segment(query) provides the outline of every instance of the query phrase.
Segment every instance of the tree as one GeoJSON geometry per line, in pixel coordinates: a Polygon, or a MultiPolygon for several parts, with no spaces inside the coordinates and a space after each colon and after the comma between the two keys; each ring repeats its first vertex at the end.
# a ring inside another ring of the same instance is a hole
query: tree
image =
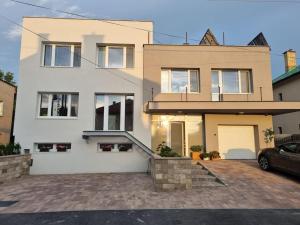
{"type": "Polygon", "coordinates": [[[1,69],[0,71],[0,80],[3,80],[4,79],[4,75],[5,75],[3,71],[1,69]]]}
{"type": "Polygon", "coordinates": [[[14,74],[11,72],[6,72],[6,74],[4,76],[4,80],[9,83],[14,84],[15,84],[14,79],[14,74]]]}

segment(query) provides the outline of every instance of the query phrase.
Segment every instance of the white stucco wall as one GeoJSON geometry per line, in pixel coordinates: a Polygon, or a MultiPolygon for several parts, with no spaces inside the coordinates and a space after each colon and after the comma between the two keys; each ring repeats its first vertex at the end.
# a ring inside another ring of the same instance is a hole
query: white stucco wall
{"type": "MultiPolygon", "coordinates": [[[[94,130],[95,110],[95,93],[134,93],[134,129],[132,134],[147,146],[151,147],[151,137],[149,116],[143,113],[143,44],[148,43],[148,38],[152,44],[152,34],[144,31],[127,27],[106,23],[102,21],[92,20],[64,19],[38,18],[24,18],[23,26],[54,42],[81,42],[81,56],[96,63],[97,55],[96,45],[100,43],[135,44],[135,67],[131,69],[100,69],[82,58],[80,68],[46,68],[41,66],[42,48],[42,38],[24,30],[22,36],[20,59],[20,75],[18,89],[15,124],[15,131],[16,141],[20,143],[23,149],[27,148],[31,149],[34,162],[31,170],[31,174],[106,172],[132,172],[145,171],[147,167],[147,161],[144,154],[136,151],[125,153],[97,153],[97,138],[87,143],[82,138],[82,130],[94,130]],[[39,119],[37,114],[38,92],[79,92],[79,100],[78,119],[39,119]],[[67,153],[39,153],[34,151],[34,144],[44,142],[72,142],[72,150],[67,153]]],[[[123,21],[113,21],[127,26],[136,27],[152,31],[153,22],[123,21]]]]}

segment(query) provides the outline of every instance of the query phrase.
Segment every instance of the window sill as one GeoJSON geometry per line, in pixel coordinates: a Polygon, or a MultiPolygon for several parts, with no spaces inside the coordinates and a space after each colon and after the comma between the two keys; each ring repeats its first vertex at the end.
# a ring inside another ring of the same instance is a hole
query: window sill
{"type": "Polygon", "coordinates": [[[132,153],[133,151],[134,150],[129,150],[125,152],[126,151],[102,151],[98,150],[97,153],[103,153],[107,154],[110,153],[114,154],[119,153],[123,154],[126,153],[132,153]]]}
{"type": "Polygon", "coordinates": [[[201,94],[201,92],[186,92],[188,93],[184,92],[160,92],[160,94],[178,94],[182,95],[185,94],[183,95],[188,94],[201,94]]]}
{"type": "Polygon", "coordinates": [[[220,95],[218,94],[223,95],[252,95],[255,93],[220,93],[222,94],[218,93],[211,93],[214,95],[220,95]]]}
{"type": "Polygon", "coordinates": [[[61,152],[51,152],[53,151],[46,152],[34,151],[33,155],[34,154],[64,154],[72,152],[71,151],[61,152]]]}
{"type": "Polygon", "coordinates": [[[96,69],[100,69],[109,70],[107,69],[118,70],[116,69],[121,70],[132,70],[136,68],[131,68],[123,67],[119,68],[107,67],[96,67],[96,69]]]}
{"type": "Polygon", "coordinates": [[[38,117],[35,119],[41,120],[39,119],[44,120],[76,120],[79,118],[77,117],[38,117]]]}
{"type": "Polygon", "coordinates": [[[45,66],[41,65],[40,67],[45,68],[68,68],[79,69],[82,67],[78,67],[66,66],[45,66]]]}

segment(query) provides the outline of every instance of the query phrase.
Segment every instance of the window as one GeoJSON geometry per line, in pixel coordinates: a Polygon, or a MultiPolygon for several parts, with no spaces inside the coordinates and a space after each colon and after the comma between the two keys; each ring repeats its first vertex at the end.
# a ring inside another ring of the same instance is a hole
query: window
{"type": "Polygon", "coordinates": [[[1,100],[0,102],[0,116],[3,116],[4,114],[4,104],[1,100]]]}
{"type": "Polygon", "coordinates": [[[128,131],[133,131],[133,117],[134,97],[132,96],[125,96],[125,130],[128,131]]]}
{"type": "Polygon", "coordinates": [[[291,153],[297,154],[300,153],[300,144],[294,143],[287,143],[289,144],[285,144],[279,147],[281,148],[285,151],[291,153]]]}
{"type": "Polygon", "coordinates": [[[37,144],[37,150],[40,152],[50,152],[51,149],[53,149],[53,144],[37,144]]]}
{"type": "Polygon", "coordinates": [[[117,144],[111,143],[108,143],[104,144],[99,144],[98,147],[98,151],[101,152],[128,152],[132,151],[132,144],[117,144]]]}
{"type": "Polygon", "coordinates": [[[111,45],[113,46],[99,46],[98,49],[98,67],[103,68],[133,68],[134,66],[134,46],[115,46],[111,45]]]}
{"type": "Polygon", "coordinates": [[[119,152],[126,152],[132,149],[132,144],[118,144],[118,148],[119,152]]]}
{"type": "Polygon", "coordinates": [[[108,130],[120,130],[120,126],[121,108],[121,96],[116,95],[112,95],[110,96],[109,97],[108,114],[108,130]]]}
{"type": "Polygon", "coordinates": [[[163,69],[161,72],[161,92],[164,93],[185,93],[186,91],[190,93],[198,93],[200,90],[199,85],[200,87],[199,70],[193,69],[163,69]]]}
{"type": "Polygon", "coordinates": [[[279,134],[283,134],[283,130],[282,127],[278,127],[279,134]]]}
{"type": "Polygon", "coordinates": [[[57,44],[45,43],[44,46],[43,62],[43,66],[54,67],[80,67],[81,65],[81,45],[75,44],[57,44]]]}
{"type": "Polygon", "coordinates": [[[71,143],[39,143],[40,144],[36,144],[36,151],[39,152],[68,152],[71,148],[71,143]]]}
{"type": "Polygon", "coordinates": [[[95,130],[120,130],[133,131],[133,119],[134,95],[104,95],[98,94],[100,95],[96,95],[95,118],[95,130]]]}
{"type": "Polygon", "coordinates": [[[39,107],[39,117],[77,117],[78,115],[78,105],[79,95],[77,94],[55,93],[43,93],[39,94],[39,102],[40,100],[39,107]]]}
{"type": "Polygon", "coordinates": [[[212,93],[217,93],[238,94],[244,94],[251,93],[253,92],[252,87],[252,75],[250,70],[213,70],[212,73],[212,93]]]}
{"type": "Polygon", "coordinates": [[[283,95],[284,94],[280,93],[278,94],[279,100],[279,101],[283,101],[283,95]]]}

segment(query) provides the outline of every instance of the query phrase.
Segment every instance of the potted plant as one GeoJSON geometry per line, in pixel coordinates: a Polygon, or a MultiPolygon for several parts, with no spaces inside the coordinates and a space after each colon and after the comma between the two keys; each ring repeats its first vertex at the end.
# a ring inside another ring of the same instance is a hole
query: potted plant
{"type": "Polygon", "coordinates": [[[166,145],[165,142],[161,142],[163,143],[159,144],[156,150],[158,151],[160,156],[163,157],[180,157],[180,155],[174,151],[173,150],[173,149],[166,145]]]}
{"type": "Polygon", "coordinates": [[[200,160],[200,155],[203,148],[203,146],[199,145],[194,145],[190,147],[192,159],[195,160],[200,160]]]}
{"type": "Polygon", "coordinates": [[[203,160],[210,160],[210,153],[203,153],[203,160]]]}
{"type": "Polygon", "coordinates": [[[214,151],[210,152],[210,159],[212,160],[216,160],[220,159],[220,155],[218,151],[214,151]]]}

